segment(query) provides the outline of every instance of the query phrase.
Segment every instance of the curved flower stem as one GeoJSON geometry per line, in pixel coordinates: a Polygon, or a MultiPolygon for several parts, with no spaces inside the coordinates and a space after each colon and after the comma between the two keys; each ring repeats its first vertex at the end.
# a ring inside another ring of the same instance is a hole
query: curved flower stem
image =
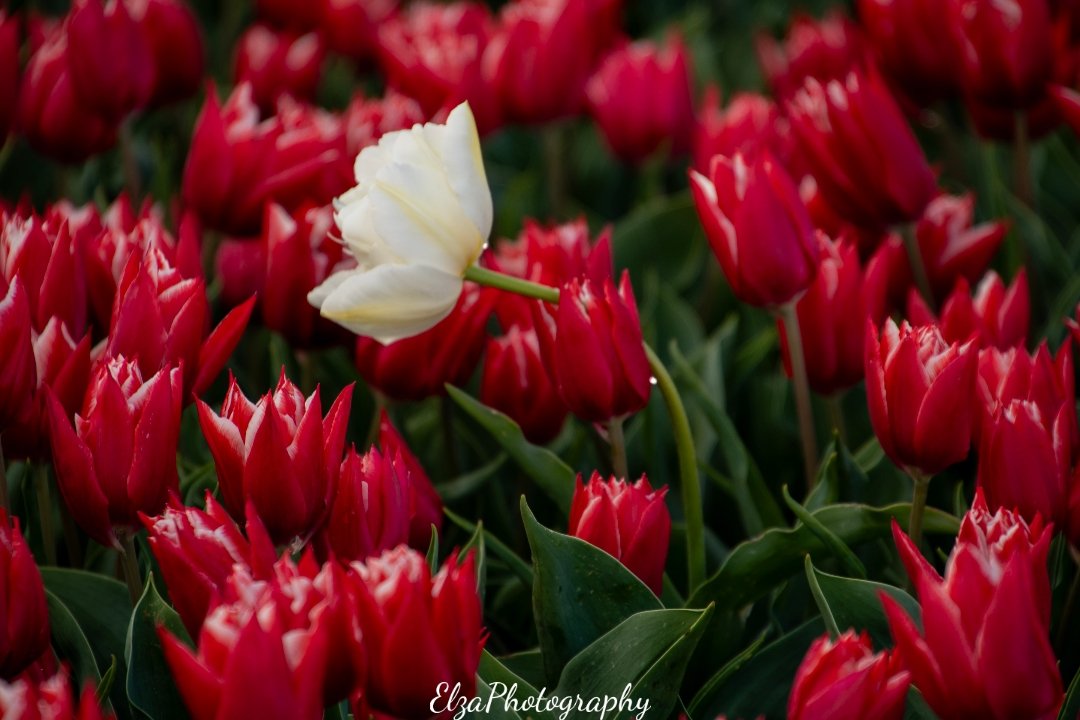
{"type": "Polygon", "coordinates": [[[134,540],[135,532],[127,528],[116,528],[115,533],[121,544],[120,559],[130,598],[133,606],[137,604],[143,593],[143,584],[138,564],[134,540]]]}
{"type": "Polygon", "coordinates": [[[615,477],[629,481],[629,475],[623,421],[622,416],[608,420],[608,440],[610,448],[612,467],[615,477]]]}
{"type": "MultiPolygon", "coordinates": [[[[680,487],[687,529],[687,553],[689,586],[691,594],[703,581],[705,576],[705,555],[704,526],[701,491],[695,447],[687,414],[672,377],[652,348],[645,342],[644,348],[651,370],[665,402],[671,422],[676,444],[680,475],[680,487]]],[[[559,289],[523,280],[477,266],[472,266],[466,270],[464,278],[479,284],[556,304],[559,298],[559,289]]]]}
{"type": "Polygon", "coordinates": [[[794,302],[781,307],[780,314],[784,325],[792,371],[803,459],[806,489],[808,494],[813,489],[816,479],[818,461],[816,436],[810,390],[804,352],[798,318],[794,302]]]}
{"type": "Polygon", "coordinates": [[[34,470],[34,478],[40,525],[40,530],[46,565],[57,566],[57,560],[53,522],[53,515],[49,480],[48,465],[41,463],[35,463],[34,470]]]}
{"type": "Polygon", "coordinates": [[[915,546],[919,547],[922,537],[923,518],[927,502],[928,490],[931,476],[914,469],[908,469],[908,473],[914,483],[912,505],[909,523],[908,534],[915,546]]]}
{"type": "Polygon", "coordinates": [[[687,414],[672,377],[651,347],[646,342],[645,350],[652,371],[667,407],[675,439],[680,473],[680,486],[686,525],[689,590],[691,595],[705,579],[705,553],[704,526],[701,491],[695,447],[687,414]]]}
{"type": "Polygon", "coordinates": [[[936,312],[937,308],[925,263],[918,242],[915,223],[911,223],[901,228],[901,233],[915,282],[920,294],[929,307],[936,312]]]}

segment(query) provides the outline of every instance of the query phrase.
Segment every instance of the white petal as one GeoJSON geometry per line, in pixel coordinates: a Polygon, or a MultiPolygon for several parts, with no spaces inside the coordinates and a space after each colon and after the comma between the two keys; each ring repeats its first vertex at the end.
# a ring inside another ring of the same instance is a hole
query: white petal
{"type": "Polygon", "coordinates": [[[385,244],[374,228],[370,198],[365,196],[356,202],[339,206],[334,216],[335,222],[341,233],[342,238],[350,252],[362,266],[371,267],[386,263],[401,263],[402,259],[385,244]]]}
{"type": "Polygon", "coordinates": [[[449,115],[445,125],[429,124],[423,127],[428,140],[440,156],[448,172],[449,181],[466,214],[473,222],[479,234],[486,240],[490,234],[493,221],[493,207],[490,189],[487,181],[475,119],[468,103],[464,102],[453,109],[449,115]]]}
{"type": "Polygon", "coordinates": [[[307,296],[308,303],[317,308],[321,308],[327,297],[349,278],[355,271],[355,269],[341,271],[335,272],[328,277],[319,285],[310,291],[307,296]]]}
{"type": "Polygon", "coordinates": [[[309,295],[309,300],[321,299],[321,314],[357,334],[371,337],[384,344],[418,334],[434,326],[452,311],[464,286],[461,277],[422,265],[387,265],[364,271],[358,270],[335,274],[309,295]],[[322,297],[322,287],[332,284],[332,289],[322,297]]]}

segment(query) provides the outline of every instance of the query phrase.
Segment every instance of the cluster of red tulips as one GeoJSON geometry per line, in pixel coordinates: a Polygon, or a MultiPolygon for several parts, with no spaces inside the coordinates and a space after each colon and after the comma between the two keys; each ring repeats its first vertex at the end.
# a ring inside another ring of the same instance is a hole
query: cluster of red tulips
{"type": "Polygon", "coordinates": [[[1044,269],[1024,238],[1042,211],[1040,139],[1080,132],[1080,5],[1068,0],[858,0],[856,15],[795,16],[780,39],[761,33],[754,46],[770,94],[694,90],[707,33],[666,23],[652,39],[631,39],[625,19],[648,16],[631,0],[512,0],[502,3],[377,0],[258,0],[229,27],[229,12],[179,0],[75,0],[63,17],[0,7],[0,182],[47,169],[64,190],[42,192],[29,181],[0,206],[0,716],[14,718],[398,718],[460,717],[437,703],[447,688],[505,718],[528,716],[494,702],[501,692],[578,697],[578,718],[593,697],[641,696],[651,717],[917,718],[1024,720],[1080,717],[1080,550],[1080,441],[1072,342],[1080,343],[1079,290],[1051,306],[1044,269]],[[426,326],[427,286],[403,301],[366,290],[348,320],[391,322],[386,338],[353,334],[325,297],[367,273],[426,265],[463,263],[450,306],[426,326]],[[607,217],[571,173],[582,138],[660,212],[645,264],[626,261],[637,212],[607,217]],[[747,450],[753,415],[732,409],[749,375],[769,384],[776,419],[788,415],[787,383],[790,378],[801,456],[777,427],[769,450],[804,487],[800,503],[747,450]],[[986,220],[986,198],[949,175],[964,142],[1013,146],[1012,212],[986,220]],[[718,262],[690,273],[704,288],[687,303],[687,284],[649,270],[668,251],[677,213],[718,262]],[[734,380],[715,366],[731,333],[716,312],[763,331],[772,365],[737,348],[734,380]],[[157,122],[185,135],[178,159],[147,139],[157,122]],[[864,486],[910,477],[888,506],[870,505],[864,486]],[[521,198],[520,178],[548,189],[547,218],[521,198]],[[481,232],[474,255],[462,249],[450,218],[481,232]],[[820,408],[829,405],[832,440],[822,452],[820,408]],[[476,148],[450,144],[451,127],[471,131],[476,148]],[[376,189],[405,208],[402,219],[374,196],[376,189]],[[204,90],[198,117],[183,108],[204,90]],[[861,421],[864,446],[847,451],[861,421]]]}

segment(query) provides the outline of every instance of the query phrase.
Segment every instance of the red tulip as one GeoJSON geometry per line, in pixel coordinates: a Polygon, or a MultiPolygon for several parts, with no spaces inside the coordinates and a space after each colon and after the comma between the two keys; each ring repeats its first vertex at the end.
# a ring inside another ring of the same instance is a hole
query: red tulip
{"type": "Polygon", "coordinates": [[[322,0],[315,1],[307,0],[258,0],[255,4],[258,15],[276,26],[299,32],[307,32],[318,28],[323,18],[322,9],[322,0]]]}
{"type": "Polygon", "coordinates": [[[70,683],[67,670],[63,669],[48,678],[40,681],[25,675],[8,683],[0,679],[0,716],[28,720],[114,720],[115,715],[103,713],[96,696],[93,682],[84,682],[82,692],[76,698],[70,683]]]}
{"type": "Polygon", "coordinates": [[[891,81],[897,84],[909,98],[922,105],[959,94],[963,73],[963,41],[960,29],[960,3],[952,0],[858,0],[859,19],[876,59],[891,81]]]}
{"type": "Polygon", "coordinates": [[[898,328],[892,319],[887,319],[880,337],[872,320],[868,320],[865,351],[865,370],[869,410],[873,428],[884,451],[894,463],[908,471],[932,475],[965,458],[971,443],[973,428],[978,419],[976,404],[977,349],[972,341],[963,344],[946,342],[936,326],[911,327],[905,322],[898,328]]]}
{"type": "Polygon", "coordinates": [[[33,398],[33,390],[37,384],[37,373],[33,346],[29,302],[22,281],[16,277],[0,300],[0,344],[5,350],[0,356],[0,431],[5,430],[25,413],[33,398]]]}
{"type": "Polygon", "coordinates": [[[5,141],[13,124],[18,100],[20,35],[18,19],[0,10],[0,142],[5,141]]]}
{"type": "Polygon", "coordinates": [[[249,513],[247,526],[251,542],[243,536],[234,522],[208,491],[205,498],[206,511],[193,507],[185,507],[174,496],[160,515],[149,517],[144,514],[141,518],[148,531],[148,540],[169,592],[169,597],[192,637],[196,636],[209,610],[222,602],[227,582],[237,564],[249,569],[260,579],[270,576],[276,557],[273,546],[254,512],[249,513]]]}
{"type": "Polygon", "coordinates": [[[154,55],[147,35],[132,16],[124,0],[75,0],[66,24],[68,47],[68,64],[75,91],[81,102],[104,117],[118,122],[131,112],[146,106],[154,91],[155,73],[154,55]]]}
{"type": "Polygon", "coordinates": [[[374,57],[377,51],[378,29],[382,26],[391,22],[399,7],[399,0],[323,0],[322,31],[331,50],[358,61],[364,61],[374,57]]]}
{"type": "Polygon", "coordinates": [[[241,516],[249,499],[275,542],[286,543],[297,537],[307,537],[324,517],[334,489],[343,450],[351,400],[352,385],[345,388],[335,401],[325,419],[322,415],[319,388],[308,398],[285,377],[284,368],[276,388],[255,403],[248,401],[233,377],[219,416],[205,403],[198,400],[199,421],[213,456],[223,502],[235,518],[241,516]]]}
{"type": "Polygon", "coordinates": [[[261,296],[265,283],[267,259],[263,244],[251,238],[243,238],[239,239],[227,238],[218,246],[214,261],[215,275],[220,284],[221,289],[218,299],[220,306],[228,308],[235,307],[255,295],[261,296]]]}
{"type": "MultiPolygon", "coordinates": [[[[864,375],[863,356],[866,315],[863,294],[863,275],[855,245],[845,238],[834,242],[819,232],[818,239],[822,253],[817,275],[807,291],[796,303],[796,308],[810,386],[818,393],[828,395],[845,389],[859,382],[864,375]]],[[[790,360],[783,320],[777,319],[785,372],[791,376],[790,360]]]]}
{"type": "Polygon", "coordinates": [[[313,32],[301,35],[288,32],[280,32],[260,23],[247,29],[241,37],[237,47],[234,77],[237,83],[251,83],[253,100],[264,114],[272,114],[278,98],[284,94],[305,101],[313,101],[318,88],[325,51],[321,37],[313,32]]]}
{"type": "Polygon", "coordinates": [[[544,362],[535,330],[513,325],[503,337],[489,339],[487,346],[479,400],[485,404],[506,414],[520,426],[526,438],[534,444],[546,444],[558,435],[565,422],[567,410],[550,378],[544,362]]]}
{"type": "Polygon", "coordinates": [[[666,487],[654,490],[644,476],[632,484],[622,479],[605,480],[595,471],[587,484],[582,484],[581,475],[577,477],[570,513],[569,534],[602,549],[620,561],[657,595],[661,592],[669,542],[671,525],[670,514],[665,503],[666,487]]]}
{"type": "Polygon", "coordinates": [[[867,718],[886,720],[900,720],[904,714],[906,697],[912,676],[905,669],[899,653],[885,651],[875,654],[867,633],[856,634],[854,630],[849,630],[833,640],[827,634],[814,641],[798,668],[788,702],[787,716],[789,720],[860,720],[867,718]]]}
{"type": "Polygon", "coordinates": [[[638,412],[647,404],[651,388],[651,374],[644,349],[637,307],[628,273],[624,271],[618,287],[608,278],[600,284],[587,279],[573,279],[562,288],[560,301],[552,316],[539,302],[535,304],[535,324],[545,364],[564,404],[578,417],[589,422],[604,422],[638,412]]]}
{"type": "Polygon", "coordinates": [[[366,98],[359,92],[354,95],[342,117],[349,157],[354,157],[364,148],[376,144],[381,137],[388,132],[407,129],[418,123],[423,123],[427,118],[420,106],[415,100],[390,89],[382,98],[366,98]]]}
{"type": "Polygon", "coordinates": [[[881,597],[894,639],[918,689],[932,710],[943,720],[961,720],[969,718],[1028,718],[1042,720],[1055,719],[1064,694],[1056,660],[1048,639],[1050,588],[1046,564],[1051,532],[1037,520],[1030,526],[1014,513],[1001,509],[991,516],[980,494],[963,522],[943,579],[924,559],[912,542],[893,524],[894,537],[921,603],[924,636],[903,609],[883,592],[881,597]]]}
{"type": "Polygon", "coordinates": [[[483,54],[493,31],[493,21],[487,7],[477,2],[456,2],[442,5],[431,2],[411,3],[406,12],[391,19],[379,28],[379,57],[390,86],[417,100],[427,115],[433,117],[441,112],[447,112],[462,102],[468,101],[482,135],[497,129],[500,124],[498,96],[483,66],[483,54]]]}
{"type": "Polygon", "coordinates": [[[233,92],[223,107],[219,106],[215,91],[211,88],[195,126],[184,172],[183,199],[207,226],[240,235],[258,234],[266,202],[277,202],[290,211],[308,203],[325,204],[352,185],[352,167],[346,156],[345,140],[339,119],[322,111],[287,101],[279,101],[276,115],[260,121],[250,85],[242,82],[233,92]]]}
{"type": "Polygon", "coordinates": [[[497,295],[490,291],[468,283],[449,316],[430,329],[418,335],[384,345],[371,338],[359,337],[356,343],[355,363],[361,377],[376,389],[396,400],[415,400],[442,395],[446,384],[463,385],[474,373],[483,353],[486,327],[497,295]]]}
{"type": "Polygon", "coordinates": [[[18,518],[10,518],[5,510],[0,509],[0,594],[4,599],[3,605],[4,611],[0,624],[0,678],[13,678],[43,655],[49,649],[50,633],[44,586],[30,550],[20,530],[18,518]]]}
{"type": "Polygon", "coordinates": [[[499,18],[499,24],[485,51],[484,63],[495,87],[505,118],[510,121],[526,123],[541,123],[577,114],[583,105],[585,85],[598,51],[594,46],[594,30],[589,24],[590,16],[586,3],[579,0],[519,0],[504,5],[499,18]]]}
{"type": "Polygon", "coordinates": [[[693,106],[690,58],[680,36],[671,34],[663,47],[646,40],[627,44],[610,52],[594,73],[586,87],[587,106],[612,151],[622,159],[632,163],[642,162],[665,145],[671,153],[680,154],[689,150],[695,121],[693,106]]]}
{"type": "Polygon", "coordinates": [[[355,260],[345,252],[343,244],[330,235],[334,227],[332,207],[304,209],[292,217],[277,204],[268,205],[261,239],[265,261],[265,274],[259,299],[265,326],[283,335],[293,347],[305,348],[340,341],[349,336],[341,332],[339,326],[321,318],[317,309],[307,302],[308,293],[334,272],[355,266],[355,260]]]}
{"type": "Polygon", "coordinates": [[[201,28],[190,6],[181,0],[124,0],[147,40],[153,60],[154,83],[149,102],[149,107],[159,107],[191,97],[197,92],[204,77],[204,43],[201,28]]]}
{"type": "Polygon", "coordinates": [[[786,162],[792,150],[786,122],[781,119],[775,104],[765,96],[753,93],[739,93],[733,96],[726,108],[721,108],[719,90],[712,85],[706,93],[702,108],[698,111],[697,124],[694,135],[694,166],[702,173],[709,173],[712,158],[717,155],[732,157],[737,154],[751,158],[760,147],[766,149],[786,162]]]}
{"type": "Polygon", "coordinates": [[[956,288],[943,305],[939,320],[913,288],[909,293],[907,318],[917,325],[938,323],[946,342],[961,342],[976,336],[980,347],[995,347],[1002,350],[1026,344],[1030,315],[1030,302],[1025,269],[1021,269],[1008,290],[997,273],[990,271],[979,284],[973,298],[967,279],[961,278],[957,281],[956,288]]]}
{"type": "Polygon", "coordinates": [[[854,224],[875,229],[917,220],[937,193],[935,178],[915,137],[886,86],[876,75],[852,72],[843,79],[824,83],[810,77],[788,104],[788,112],[798,148],[826,201],[843,217],[854,224]]]}
{"type": "Polygon", "coordinates": [[[485,638],[482,626],[482,608],[477,592],[473,554],[460,563],[452,557],[433,577],[423,556],[414,550],[400,546],[362,563],[354,563],[350,574],[369,662],[364,701],[376,714],[400,718],[427,718],[431,716],[430,704],[439,683],[460,684],[462,696],[471,697],[475,691],[476,673],[485,638]]]}
{"type": "Polygon", "coordinates": [[[380,417],[378,441],[383,457],[393,465],[395,473],[406,478],[406,484],[410,486],[409,513],[410,523],[408,543],[412,546],[419,549],[426,549],[430,543],[432,525],[438,530],[442,528],[443,510],[441,499],[420,463],[390,420],[385,410],[380,417]]]}
{"type": "Polygon", "coordinates": [[[711,177],[706,177],[694,170],[690,171],[691,188],[698,213],[712,248],[736,297],[747,303],[764,307],[778,307],[790,303],[809,287],[817,272],[818,250],[812,226],[793,181],[767,150],[761,150],[754,158],[716,156],[712,160],[711,177]]]}
{"type": "Polygon", "coordinates": [[[178,489],[176,458],[182,400],[182,377],[179,369],[163,369],[144,380],[137,364],[118,357],[105,360],[94,370],[81,412],[72,421],[55,395],[47,391],[53,461],[58,485],[75,521],[94,539],[104,545],[119,545],[114,532],[115,527],[131,528],[140,525],[138,513],[155,514],[164,507],[169,491],[178,489]]]}
{"type": "Polygon", "coordinates": [[[781,44],[768,35],[758,35],[755,45],[759,63],[775,97],[783,99],[789,98],[801,87],[807,78],[813,78],[823,84],[844,77],[863,62],[865,52],[859,30],[849,18],[838,12],[833,12],[820,20],[798,13],[789,26],[787,36],[781,44]]]}
{"type": "Polygon", "coordinates": [[[148,375],[162,368],[183,366],[185,399],[200,395],[218,375],[241,338],[252,310],[254,298],[231,311],[214,330],[208,333],[210,310],[204,282],[201,277],[187,277],[171,262],[167,252],[159,247],[148,247],[141,258],[134,254],[129,258],[119,282],[113,308],[108,341],[105,351],[108,356],[124,356],[136,358],[142,374],[148,375]]]}

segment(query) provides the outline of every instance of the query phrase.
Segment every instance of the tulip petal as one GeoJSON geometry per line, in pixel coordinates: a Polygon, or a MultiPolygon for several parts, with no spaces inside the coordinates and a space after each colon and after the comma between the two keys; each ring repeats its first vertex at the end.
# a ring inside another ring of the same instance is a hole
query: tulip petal
{"type": "Polygon", "coordinates": [[[491,230],[493,219],[493,207],[491,194],[486,176],[475,119],[467,101],[457,106],[449,113],[445,125],[429,124],[424,126],[424,134],[440,156],[447,171],[448,179],[465,213],[472,221],[481,237],[486,239],[491,230]]]}
{"type": "MultiPolygon", "coordinates": [[[[960,349],[957,357],[943,369],[931,383],[922,401],[914,427],[914,445],[921,470],[927,473],[935,474],[966,457],[970,446],[976,396],[975,389],[977,354],[973,346],[969,345],[960,349]]],[[[905,396],[915,388],[902,385],[893,385],[905,396]]]]}
{"type": "Polygon", "coordinates": [[[217,711],[221,701],[223,681],[192,653],[191,649],[160,625],[157,630],[164,656],[168,663],[173,678],[194,720],[215,720],[219,716],[217,711]]]}
{"type": "Polygon", "coordinates": [[[231,310],[213,330],[203,343],[198,356],[198,370],[190,389],[193,396],[198,396],[205,392],[211,383],[219,374],[239,342],[248,324],[257,296],[252,296],[248,300],[231,310]]]}

